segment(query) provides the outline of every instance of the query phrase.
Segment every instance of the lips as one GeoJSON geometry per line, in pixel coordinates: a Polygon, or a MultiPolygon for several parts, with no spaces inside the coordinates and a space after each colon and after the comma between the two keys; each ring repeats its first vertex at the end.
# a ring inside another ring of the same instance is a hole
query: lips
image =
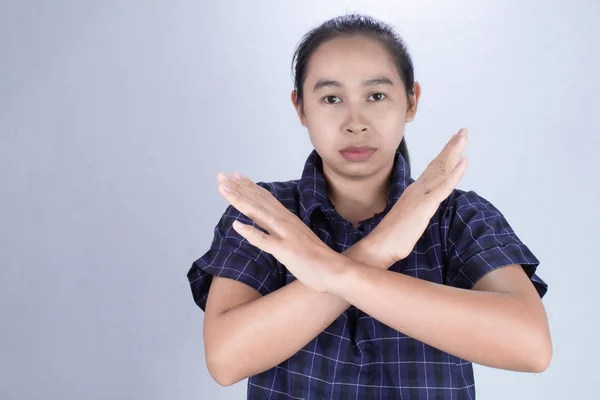
{"type": "Polygon", "coordinates": [[[376,149],[369,146],[350,146],[340,150],[340,154],[348,161],[353,162],[357,162],[364,161],[368,160],[371,156],[376,150],[376,149]]]}
{"type": "Polygon", "coordinates": [[[351,147],[347,147],[339,151],[343,153],[350,152],[354,153],[355,151],[356,153],[367,152],[375,149],[373,147],[365,146],[349,146],[351,147]]]}

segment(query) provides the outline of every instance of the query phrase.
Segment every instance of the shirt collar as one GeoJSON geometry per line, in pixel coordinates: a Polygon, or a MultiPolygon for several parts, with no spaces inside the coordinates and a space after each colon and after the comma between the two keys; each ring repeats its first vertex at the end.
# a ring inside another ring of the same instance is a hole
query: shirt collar
{"type": "MultiPolygon", "coordinates": [[[[314,211],[318,208],[330,219],[337,219],[341,218],[326,195],[326,189],[327,185],[323,173],[323,166],[322,159],[314,149],[307,158],[301,178],[298,184],[298,189],[300,193],[300,207],[299,214],[302,221],[310,227],[311,217],[314,211]]],[[[377,215],[382,218],[396,202],[408,185],[414,182],[410,176],[406,162],[401,153],[398,150],[395,154],[391,183],[388,193],[387,205],[385,210],[377,215]]]]}

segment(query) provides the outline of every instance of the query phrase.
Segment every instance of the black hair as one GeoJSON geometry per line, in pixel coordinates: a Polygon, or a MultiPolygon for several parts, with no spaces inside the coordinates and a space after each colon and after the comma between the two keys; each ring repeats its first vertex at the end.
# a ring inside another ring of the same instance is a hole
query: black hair
{"type": "MultiPolygon", "coordinates": [[[[398,73],[405,86],[409,107],[414,93],[414,70],[413,63],[403,40],[395,31],[393,27],[381,21],[369,16],[353,13],[332,18],[324,22],[304,35],[294,53],[292,61],[292,73],[294,77],[294,88],[297,92],[297,102],[301,107],[302,113],[304,113],[302,104],[303,96],[303,86],[306,76],[307,65],[310,57],[319,46],[327,41],[338,37],[359,34],[371,37],[377,40],[386,48],[397,68],[398,73]]],[[[405,138],[403,137],[397,151],[400,151],[405,160],[410,174],[410,161],[405,138]]]]}

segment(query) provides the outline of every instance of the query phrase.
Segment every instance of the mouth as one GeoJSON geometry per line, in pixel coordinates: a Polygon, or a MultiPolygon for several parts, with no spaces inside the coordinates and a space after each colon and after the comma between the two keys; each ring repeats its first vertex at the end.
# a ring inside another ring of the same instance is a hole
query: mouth
{"type": "Polygon", "coordinates": [[[375,150],[373,147],[367,146],[349,146],[339,151],[342,152],[360,152],[364,151],[375,150]]]}
{"type": "Polygon", "coordinates": [[[375,148],[367,146],[351,146],[340,150],[340,154],[347,160],[352,161],[363,161],[369,158],[376,150],[375,148]]]}

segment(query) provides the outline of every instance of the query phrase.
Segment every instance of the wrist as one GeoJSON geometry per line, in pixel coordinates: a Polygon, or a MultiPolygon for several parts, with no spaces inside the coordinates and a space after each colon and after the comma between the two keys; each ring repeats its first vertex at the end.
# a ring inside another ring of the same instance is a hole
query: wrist
{"type": "Polygon", "coordinates": [[[343,254],[335,253],[323,258],[325,267],[325,273],[323,277],[325,290],[326,293],[333,293],[343,275],[349,267],[350,263],[354,262],[354,260],[343,254]]]}
{"type": "Polygon", "coordinates": [[[346,257],[358,262],[368,265],[372,267],[379,267],[383,263],[376,257],[376,253],[372,245],[372,241],[367,239],[369,237],[365,237],[346,250],[342,254],[346,257]]]}
{"type": "Polygon", "coordinates": [[[338,259],[330,261],[331,268],[328,268],[328,272],[326,280],[326,293],[331,294],[343,299],[342,294],[347,284],[354,274],[356,274],[357,270],[361,268],[369,267],[369,266],[359,261],[342,256],[338,259]]]}
{"type": "Polygon", "coordinates": [[[360,260],[373,267],[383,269],[387,269],[397,261],[389,253],[386,249],[382,248],[381,243],[385,242],[384,238],[380,238],[380,233],[377,228],[359,242],[362,246],[364,253],[369,261],[364,260],[360,260]]]}

